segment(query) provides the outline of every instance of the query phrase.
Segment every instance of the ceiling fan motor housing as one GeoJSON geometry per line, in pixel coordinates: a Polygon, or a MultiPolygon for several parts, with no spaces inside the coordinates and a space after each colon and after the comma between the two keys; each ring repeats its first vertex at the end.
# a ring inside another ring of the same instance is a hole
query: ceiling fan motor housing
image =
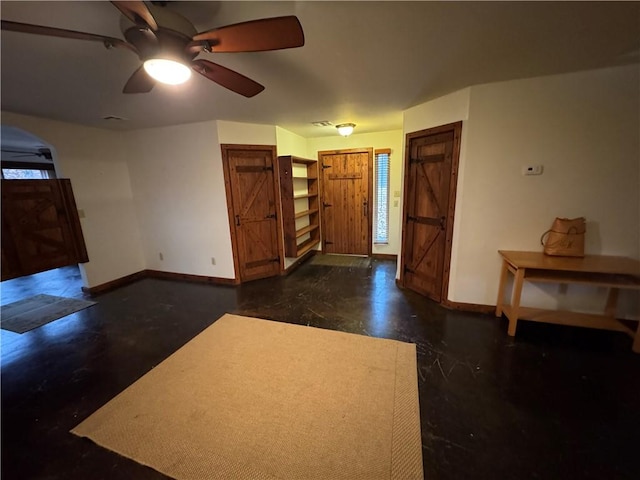
{"type": "Polygon", "coordinates": [[[187,51],[186,47],[197,32],[191,22],[181,15],[168,9],[150,5],[149,8],[158,26],[158,30],[154,32],[150,28],[136,24],[123,15],[120,19],[120,27],[127,41],[135,46],[142,61],[152,58],[160,58],[183,62],[187,62],[195,58],[201,49],[187,51]]]}

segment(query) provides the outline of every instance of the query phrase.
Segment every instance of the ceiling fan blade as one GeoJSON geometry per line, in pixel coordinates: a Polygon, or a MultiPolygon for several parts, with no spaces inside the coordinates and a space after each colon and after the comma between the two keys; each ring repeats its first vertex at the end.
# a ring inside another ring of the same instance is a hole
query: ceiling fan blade
{"type": "Polygon", "coordinates": [[[206,60],[200,59],[192,61],[192,67],[196,72],[226,88],[246,97],[252,97],[264,90],[264,86],[248,78],[241,74],[222,66],[206,60]]]}
{"type": "Polygon", "coordinates": [[[157,23],[153,16],[144,2],[139,0],[140,1],[110,1],[124,15],[137,25],[143,25],[148,26],[151,30],[156,31],[158,27],[157,23]]]}
{"type": "Polygon", "coordinates": [[[119,47],[126,48],[137,54],[138,52],[134,46],[122,40],[117,38],[87,33],[44,26],[1,20],[1,29],[3,30],[49,36],[82,40],[97,41],[103,43],[108,47],[119,47]]]}
{"type": "Polygon", "coordinates": [[[151,91],[156,84],[156,80],[149,76],[145,70],[142,64],[131,76],[125,85],[122,93],[128,94],[137,93],[147,93],[151,91]]]}
{"type": "Polygon", "coordinates": [[[193,37],[194,41],[208,41],[214,52],[243,52],[264,51],[300,47],[304,45],[304,34],[299,20],[294,16],[284,16],[250,21],[226,26],[200,33],[193,37]]]}

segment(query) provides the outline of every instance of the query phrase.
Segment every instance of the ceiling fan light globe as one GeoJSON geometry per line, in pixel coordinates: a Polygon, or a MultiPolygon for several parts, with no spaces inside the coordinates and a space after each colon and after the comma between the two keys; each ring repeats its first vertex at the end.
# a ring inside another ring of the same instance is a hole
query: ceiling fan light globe
{"type": "Polygon", "coordinates": [[[181,84],[187,81],[191,76],[191,69],[183,64],[172,60],[157,58],[152,58],[144,62],[144,69],[154,79],[162,83],[173,85],[181,84]]]}

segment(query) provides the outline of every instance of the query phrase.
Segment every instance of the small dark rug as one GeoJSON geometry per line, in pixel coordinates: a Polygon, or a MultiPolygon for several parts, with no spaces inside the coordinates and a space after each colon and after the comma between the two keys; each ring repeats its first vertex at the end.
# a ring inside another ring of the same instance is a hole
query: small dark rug
{"type": "Polygon", "coordinates": [[[0,328],[21,334],[96,304],[96,302],[79,299],[60,297],[43,294],[40,294],[29,298],[9,304],[0,307],[0,328]]]}
{"type": "Polygon", "coordinates": [[[354,255],[317,254],[312,257],[311,264],[313,265],[317,265],[341,267],[369,268],[371,263],[371,257],[354,256],[354,255]]]}

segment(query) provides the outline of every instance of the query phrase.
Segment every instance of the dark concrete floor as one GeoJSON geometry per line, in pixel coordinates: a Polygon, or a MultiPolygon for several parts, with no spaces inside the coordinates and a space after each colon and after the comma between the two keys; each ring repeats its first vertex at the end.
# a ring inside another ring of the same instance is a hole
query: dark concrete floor
{"type": "MultiPolygon", "coordinates": [[[[487,315],[448,311],[414,293],[398,289],[394,283],[395,263],[375,259],[369,269],[304,265],[287,277],[252,282],[237,288],[146,279],[94,298],[99,304],[22,335],[2,330],[2,479],[161,479],[165,476],[71,434],[69,430],[227,312],[417,343],[422,436],[425,477],[431,479],[640,479],[640,356],[631,353],[631,339],[620,333],[521,322],[515,341],[506,336],[506,320],[487,315]]],[[[38,293],[83,297],[77,269],[67,268],[2,283],[2,305],[38,293]]]]}

